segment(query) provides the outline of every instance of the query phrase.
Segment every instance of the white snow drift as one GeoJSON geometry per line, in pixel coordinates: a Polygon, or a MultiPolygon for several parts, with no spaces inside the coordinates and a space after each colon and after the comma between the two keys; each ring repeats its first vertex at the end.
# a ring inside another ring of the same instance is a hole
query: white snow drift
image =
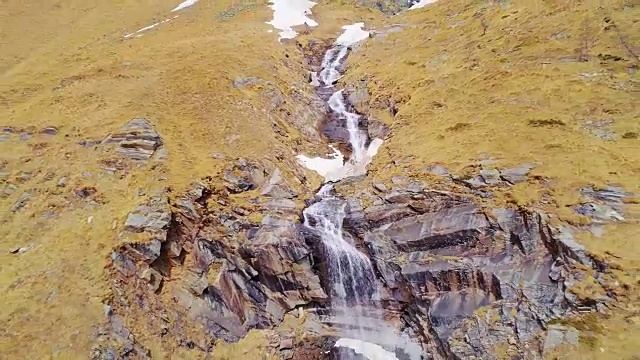
{"type": "Polygon", "coordinates": [[[175,8],[171,11],[174,12],[179,11],[183,9],[191,6],[195,4],[198,0],[187,0],[181,3],[175,8]]]}
{"type": "Polygon", "coordinates": [[[292,29],[292,27],[305,24],[313,28],[319,24],[315,21],[307,16],[311,14],[311,9],[316,3],[312,1],[304,0],[270,0],[271,5],[270,8],[274,11],[273,20],[267,23],[279,30],[279,40],[286,39],[291,39],[297,37],[297,32],[292,29]]]}
{"type": "Polygon", "coordinates": [[[422,8],[430,4],[437,2],[439,0],[421,0],[417,3],[416,3],[409,8],[409,10],[417,9],[422,8]]]}
{"type": "Polygon", "coordinates": [[[346,338],[341,338],[336,342],[335,347],[347,347],[353,349],[356,353],[364,356],[370,360],[397,360],[395,354],[386,350],[382,347],[376,344],[371,343],[359,340],[346,338]]]}
{"type": "Polygon", "coordinates": [[[350,46],[358,42],[368,38],[369,32],[362,29],[365,23],[361,22],[350,25],[346,25],[341,28],[345,30],[343,34],[340,35],[336,41],[336,45],[350,46]]]}

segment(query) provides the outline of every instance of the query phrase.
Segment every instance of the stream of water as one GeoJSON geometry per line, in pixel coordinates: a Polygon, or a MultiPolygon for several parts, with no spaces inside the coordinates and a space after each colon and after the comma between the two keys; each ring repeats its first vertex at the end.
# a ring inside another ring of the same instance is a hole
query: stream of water
{"type": "Polygon", "coordinates": [[[334,89],[334,84],[342,75],[340,70],[349,53],[349,46],[338,43],[325,53],[317,80],[324,93],[333,92],[328,101],[329,107],[343,122],[349,134],[349,142],[352,152],[346,163],[342,163],[341,153],[330,159],[298,157],[304,165],[317,171],[325,177],[325,184],[316,195],[320,199],[304,210],[304,225],[320,239],[323,251],[327,280],[331,284],[328,290],[331,300],[331,322],[340,326],[344,337],[336,345],[350,348],[369,359],[392,360],[398,359],[394,353],[386,350],[378,344],[384,345],[388,348],[402,348],[404,352],[414,353],[411,359],[420,359],[420,348],[413,344],[405,337],[399,336],[391,326],[383,320],[383,310],[380,306],[380,292],[373,267],[369,258],[357,248],[350,236],[343,232],[343,223],[345,216],[346,202],[333,194],[333,183],[347,177],[366,174],[366,168],[382,143],[381,139],[373,139],[367,148],[368,136],[366,130],[360,128],[360,115],[349,111],[342,90],[334,89]],[[338,159],[331,169],[323,173],[319,166],[314,168],[314,164],[328,164],[334,159],[338,159]]]}

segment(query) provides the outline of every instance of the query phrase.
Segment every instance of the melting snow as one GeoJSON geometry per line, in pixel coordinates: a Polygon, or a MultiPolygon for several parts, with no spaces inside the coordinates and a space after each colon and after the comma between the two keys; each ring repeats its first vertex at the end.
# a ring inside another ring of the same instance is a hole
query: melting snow
{"type": "Polygon", "coordinates": [[[292,29],[293,26],[306,24],[309,26],[314,27],[319,24],[307,16],[311,14],[311,9],[316,3],[312,1],[304,0],[270,0],[271,5],[270,8],[274,10],[273,20],[266,23],[271,25],[276,29],[281,30],[279,40],[296,38],[297,32],[292,29]]]}
{"type": "Polygon", "coordinates": [[[179,11],[183,9],[191,6],[195,4],[198,0],[185,0],[172,10],[172,12],[179,11]]]}
{"type": "Polygon", "coordinates": [[[335,151],[330,155],[330,158],[324,158],[318,157],[310,158],[304,155],[298,155],[297,158],[305,167],[316,172],[325,178],[326,181],[330,181],[334,179],[334,174],[342,169],[344,165],[344,155],[337,149],[333,145],[328,145],[335,151]]]}
{"type": "Polygon", "coordinates": [[[138,33],[140,33],[153,28],[163,23],[165,23],[169,21],[178,17],[178,15],[175,16],[171,18],[168,18],[164,20],[142,28],[132,33],[127,34],[123,37],[125,38],[129,38],[134,35],[137,37],[141,37],[143,35],[138,33]],[[139,34],[139,35],[135,35],[137,34],[139,34]]]}
{"type": "Polygon", "coordinates": [[[318,157],[310,158],[304,155],[299,155],[296,157],[300,163],[308,169],[315,171],[324,178],[324,182],[335,182],[348,177],[364,175],[368,165],[372,162],[373,158],[377,153],[383,142],[383,139],[375,138],[370,143],[361,159],[357,162],[352,159],[344,164],[344,155],[332,145],[328,145],[335,151],[329,158],[324,158],[318,157]]]}
{"type": "Polygon", "coordinates": [[[410,10],[422,8],[429,4],[437,2],[439,0],[420,0],[420,1],[411,6],[409,9],[410,10]]]}
{"type": "Polygon", "coordinates": [[[336,41],[336,44],[344,46],[349,46],[369,37],[369,32],[362,29],[365,24],[361,22],[350,25],[346,25],[341,28],[345,30],[344,33],[339,36],[336,41]]]}
{"type": "Polygon", "coordinates": [[[341,338],[336,342],[335,347],[347,347],[353,349],[356,353],[364,356],[370,360],[398,360],[394,353],[388,351],[379,345],[359,340],[346,338],[341,338]]]}

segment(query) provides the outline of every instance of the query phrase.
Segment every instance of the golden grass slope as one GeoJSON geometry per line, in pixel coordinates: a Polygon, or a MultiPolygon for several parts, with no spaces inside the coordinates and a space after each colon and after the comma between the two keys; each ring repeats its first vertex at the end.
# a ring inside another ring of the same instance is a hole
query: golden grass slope
{"type": "Polygon", "coordinates": [[[499,167],[517,165],[524,162],[537,163],[535,174],[554,178],[553,190],[564,196],[585,185],[620,184],[633,193],[638,191],[638,140],[634,135],[640,131],[638,100],[637,49],[630,52],[640,39],[638,20],[640,9],[623,6],[621,2],[598,8],[587,2],[560,1],[542,2],[451,2],[443,1],[420,10],[410,11],[393,19],[398,23],[406,23],[404,30],[366,43],[350,60],[348,79],[371,78],[368,84],[374,101],[390,98],[399,106],[399,112],[393,121],[394,137],[386,146],[397,158],[412,157],[423,163],[442,162],[457,171],[485,154],[497,158],[499,167]],[[591,135],[581,124],[589,120],[612,120],[611,130],[618,134],[615,141],[606,141],[591,135]],[[580,56],[588,56],[589,62],[578,62],[580,56]]]}
{"type": "MultiPolygon", "coordinates": [[[[477,173],[480,159],[493,157],[497,168],[506,168],[525,163],[535,164],[531,181],[506,189],[495,190],[494,203],[536,207],[575,223],[585,222],[569,207],[580,202],[579,188],[589,186],[619,185],[637,196],[630,199],[626,211],[627,223],[605,225],[603,237],[581,232],[579,238],[595,256],[602,257],[613,265],[620,302],[608,316],[587,318],[580,327],[582,339],[580,348],[549,354],[550,358],[573,359],[629,359],[640,350],[635,339],[640,337],[639,299],[640,265],[640,213],[637,198],[640,188],[640,111],[638,93],[639,76],[637,72],[640,52],[640,8],[624,1],[443,1],[418,10],[405,12],[390,19],[389,24],[401,24],[404,30],[365,42],[350,58],[345,84],[365,79],[372,98],[371,113],[392,127],[392,137],[386,141],[374,163],[373,175],[379,182],[403,172],[420,178],[424,167],[438,162],[457,175],[477,173]],[[601,129],[615,133],[613,139],[603,139],[594,135],[593,129],[585,125],[586,121],[611,123],[601,129]],[[399,110],[395,117],[390,115],[386,104],[394,102],[399,110]],[[396,166],[388,166],[396,159],[396,166]]],[[[584,297],[596,297],[601,288],[587,285],[595,279],[589,276],[577,291],[584,297]]]]}
{"type": "Polygon", "coordinates": [[[306,91],[299,53],[293,47],[280,45],[275,34],[267,33],[272,12],[264,2],[204,1],[174,15],[169,11],[180,1],[40,1],[36,3],[8,0],[0,6],[0,86],[0,125],[21,128],[34,127],[36,132],[29,141],[20,140],[20,133],[0,142],[0,268],[0,358],[87,358],[96,336],[96,325],[105,320],[102,300],[108,293],[108,283],[103,270],[127,213],[160,187],[172,187],[177,195],[192,181],[215,173],[237,157],[260,158],[279,152],[291,163],[296,148],[304,149],[310,145],[296,139],[295,129],[289,127],[283,137],[273,132],[273,121],[283,123],[278,114],[265,115],[266,101],[252,89],[234,89],[233,80],[239,76],[254,76],[271,82],[287,97],[292,84],[306,91]],[[111,175],[100,161],[110,156],[101,150],[76,144],[83,139],[102,139],[135,116],[149,119],[163,138],[170,157],[166,162],[134,166],[124,174],[111,175]],[[124,35],[175,15],[179,17],[143,33],[142,37],[125,40],[124,35]],[[73,191],[83,186],[95,187],[98,193],[91,199],[79,199],[73,191]],[[25,191],[33,196],[20,211],[13,213],[9,209],[25,191]],[[59,128],[58,136],[36,134],[47,125],[59,128]],[[68,179],[64,189],[55,185],[62,176],[68,179]],[[225,161],[211,157],[217,151],[225,155],[225,161]],[[9,253],[20,248],[27,249],[22,254],[9,253]]]}

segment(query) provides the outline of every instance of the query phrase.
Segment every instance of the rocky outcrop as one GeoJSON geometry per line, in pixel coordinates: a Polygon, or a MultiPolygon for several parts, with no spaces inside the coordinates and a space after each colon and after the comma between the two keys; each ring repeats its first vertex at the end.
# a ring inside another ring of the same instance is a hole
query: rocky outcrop
{"type": "MultiPolygon", "coordinates": [[[[420,189],[414,186],[395,186],[392,190],[380,185],[373,187],[385,203],[364,207],[355,199],[349,202],[345,228],[365,244],[383,285],[388,291],[388,300],[414,320],[407,320],[404,326],[415,326],[414,331],[441,344],[441,356],[462,358],[490,356],[498,345],[510,340],[508,348],[515,356],[539,356],[544,344],[545,323],[553,319],[568,315],[581,306],[567,290],[575,281],[576,264],[595,266],[585,249],[573,240],[570,227],[555,228],[549,225],[544,214],[525,210],[501,209],[485,210],[466,196],[420,189]],[[409,312],[408,304],[420,301],[425,307],[409,312]],[[416,323],[422,324],[421,328],[415,328],[416,323]]],[[[438,354],[431,345],[424,350],[438,354]]]]}
{"type": "Polygon", "coordinates": [[[112,134],[103,140],[101,144],[116,144],[115,152],[119,155],[123,157],[135,160],[149,160],[154,154],[163,144],[161,137],[155,130],[152,124],[147,120],[143,118],[135,118],[124,125],[120,132],[112,134]]]}
{"type": "MultiPolygon", "coordinates": [[[[112,305],[114,314],[142,314],[153,308],[153,316],[141,315],[147,325],[171,336],[179,343],[191,344],[206,350],[218,339],[237,342],[249,329],[271,327],[281,322],[288,311],[311,302],[323,302],[326,296],[318,277],[312,270],[312,257],[309,249],[297,230],[294,211],[280,211],[262,219],[262,225],[257,226],[246,218],[251,213],[237,210],[227,212],[224,206],[209,209],[211,197],[220,198],[219,203],[242,183],[224,174],[227,182],[224,188],[215,189],[201,182],[194,183],[191,191],[170,202],[164,192],[153,197],[128,214],[119,240],[121,244],[112,254],[112,282],[115,296],[112,305]],[[195,322],[203,328],[201,332],[193,332],[195,322]],[[169,324],[166,319],[183,319],[169,324]]],[[[272,177],[264,181],[255,173],[247,177],[245,183],[258,186],[280,185],[285,186],[285,182],[272,177]]],[[[242,162],[235,170],[250,173],[258,167],[242,162]]],[[[288,208],[287,198],[280,198],[279,208],[288,208]]]]}

